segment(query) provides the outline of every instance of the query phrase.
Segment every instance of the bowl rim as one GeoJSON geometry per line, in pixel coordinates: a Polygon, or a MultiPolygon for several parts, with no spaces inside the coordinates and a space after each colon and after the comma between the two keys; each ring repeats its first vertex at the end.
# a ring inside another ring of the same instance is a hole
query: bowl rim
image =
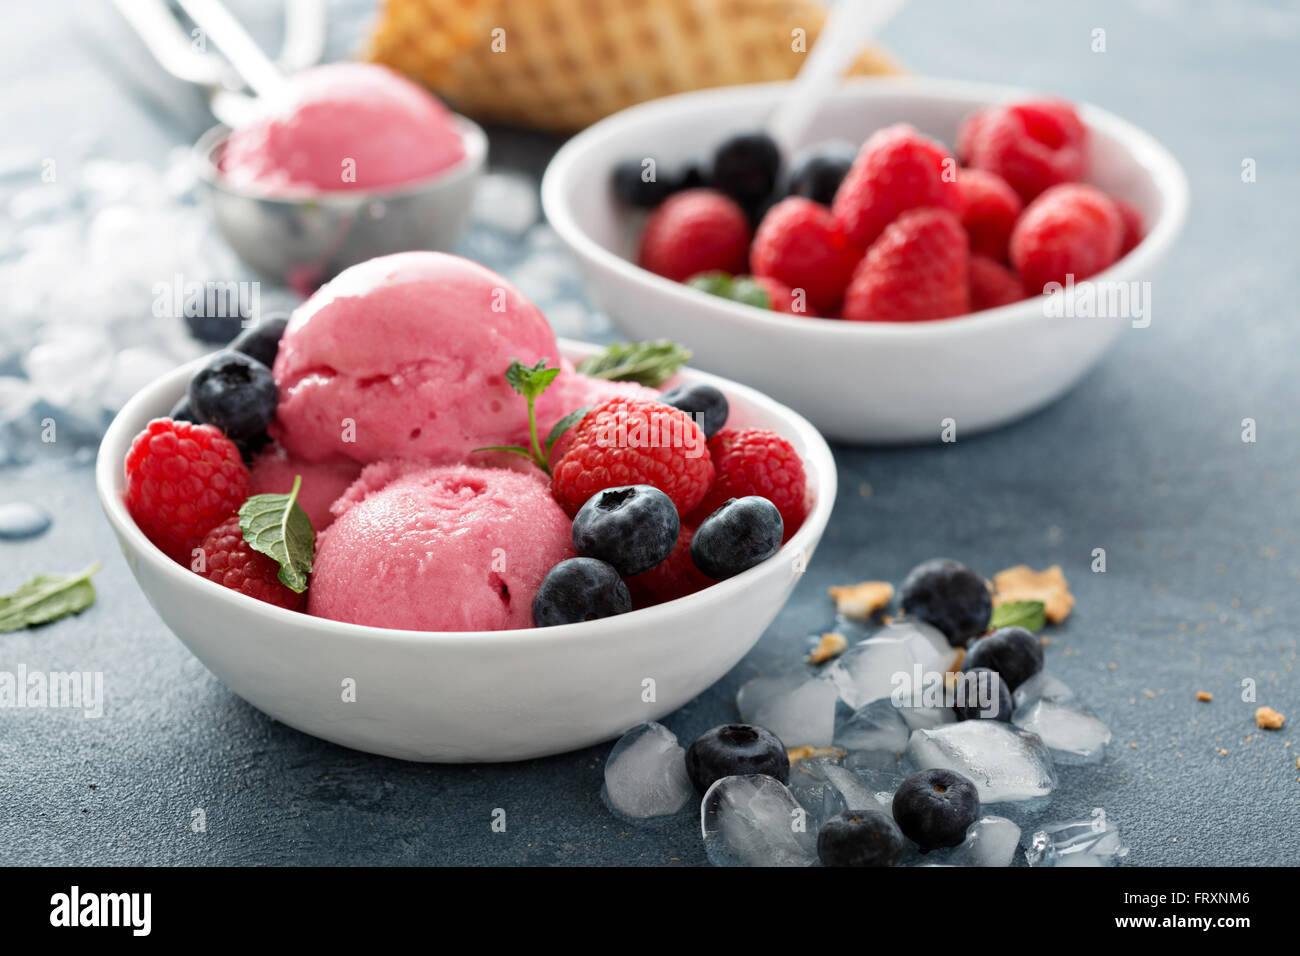
{"type": "MultiPolygon", "coordinates": [[[[711,311],[712,315],[744,330],[763,329],[823,336],[830,344],[846,345],[866,339],[915,339],[975,335],[994,327],[1042,320],[1044,310],[1040,297],[954,317],[916,322],[853,321],[836,318],[785,315],[726,300],[652,273],[602,246],[580,227],[565,196],[574,165],[589,149],[615,138],[647,120],[686,112],[705,112],[735,105],[736,97],[761,104],[774,100],[790,85],[786,81],[705,89],[656,99],[616,112],[572,137],[557,152],[545,170],[541,187],[542,208],[550,225],[577,256],[647,293],[685,297],[684,307],[711,311]]],[[[1146,169],[1163,202],[1161,213],[1136,247],[1105,270],[1083,281],[1096,284],[1118,273],[1141,274],[1163,255],[1182,228],[1188,210],[1189,188],[1185,172],[1172,154],[1147,132],[1104,109],[1082,101],[1073,101],[1087,126],[1108,134],[1146,169]]],[[[1046,94],[1022,87],[937,77],[889,76],[846,79],[830,98],[847,100],[884,99],[901,94],[953,100],[973,107],[1046,94]]]]}
{"type": "MultiPolygon", "coordinates": [[[[794,410],[747,386],[691,368],[681,369],[689,381],[707,383],[785,420],[803,445],[816,482],[813,506],[800,529],[771,557],[757,566],[688,596],[601,620],[548,627],[479,631],[418,631],[352,624],[284,609],[231,590],[198,575],[168,557],[147,539],[127,512],[121,491],[125,455],[142,419],[146,408],[173,404],[182,384],[209,356],[205,355],[182,365],[141,388],[117,413],[100,443],[95,463],[95,484],[100,503],[128,558],[147,562],[172,588],[206,588],[209,598],[234,603],[234,609],[267,615],[270,625],[306,627],[341,638],[406,645],[460,644],[469,641],[494,641],[507,646],[548,641],[561,646],[580,644],[590,640],[609,640],[633,614],[640,625],[664,624],[693,613],[708,601],[720,603],[734,599],[769,572],[773,562],[790,561],[801,554],[805,561],[823,535],[836,499],[838,477],[832,452],[818,430],[794,410]]],[[[600,350],[602,346],[562,338],[556,340],[562,357],[575,361],[600,350]]]]}
{"type": "Polygon", "coordinates": [[[424,177],[388,186],[371,189],[322,190],[291,196],[264,193],[232,186],[221,173],[216,157],[232,130],[226,124],[218,124],[205,131],[190,149],[190,161],[200,181],[207,187],[227,195],[283,206],[315,205],[349,209],[377,201],[388,200],[418,193],[433,192],[446,187],[456,186],[479,172],[485,165],[489,147],[487,135],[480,125],[460,114],[451,113],[465,147],[465,155],[454,164],[424,177]]]}

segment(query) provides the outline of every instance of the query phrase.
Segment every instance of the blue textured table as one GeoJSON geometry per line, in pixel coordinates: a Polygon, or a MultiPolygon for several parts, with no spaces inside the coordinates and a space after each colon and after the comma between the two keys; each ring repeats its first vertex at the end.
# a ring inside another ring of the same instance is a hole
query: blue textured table
{"type": "MultiPolygon", "coordinates": [[[[734,716],[733,693],[750,675],[783,671],[831,617],[826,586],[872,577],[897,581],[915,562],[939,553],[963,559],[986,575],[1011,564],[1063,565],[1079,603],[1047,651],[1049,668],[1086,695],[1116,733],[1112,753],[1100,767],[1066,770],[1050,818],[1104,806],[1132,846],[1132,864],[1271,864],[1300,862],[1296,616],[1300,561],[1296,354],[1300,353],[1295,262],[1300,176],[1295,46],[1300,16],[1278,3],[1185,4],[1154,0],[1142,4],[914,3],[885,32],[887,44],[917,71],[1023,84],[1095,102],[1147,128],[1183,161],[1192,183],[1193,206],[1186,234],[1153,281],[1154,319],[1150,328],[1130,331],[1101,366],[1062,402],[1014,426],[952,445],[885,450],[836,449],[842,490],[826,539],[791,601],[751,655],[720,683],[665,721],[684,739],[734,716]],[[1281,732],[1259,732],[1240,690],[1244,678],[1291,721],[1281,732]],[[1091,551],[1106,548],[1107,573],[1089,572],[1091,551]],[[1093,28],[1106,30],[1106,53],[1089,51],[1093,28]],[[1242,183],[1245,158],[1256,160],[1258,182],[1242,183]],[[1241,441],[1245,418],[1257,422],[1258,441],[1241,441]]],[[[424,767],[350,752],[287,729],[242,702],[211,677],[165,629],[137,590],[94,501],[90,470],[61,460],[0,471],[0,500],[39,499],[57,516],[53,530],[34,542],[0,544],[0,586],[8,589],[35,571],[70,570],[103,558],[97,605],[79,617],[37,630],[0,635],[0,669],[103,671],[107,709],[100,720],[61,710],[0,711],[0,863],[373,864],[377,863],[696,864],[705,860],[693,817],[648,831],[615,822],[598,798],[605,747],[514,765],[424,767]],[[508,811],[505,834],[489,827],[496,806],[508,811]],[[195,808],[206,811],[206,833],[189,830],[195,808]]],[[[153,159],[199,131],[176,123],[107,70],[103,36],[64,31],[73,11],[45,23],[28,5],[7,15],[0,120],[6,139],[58,144],[97,129],[106,154],[153,159]]],[[[536,173],[554,144],[534,136],[501,133],[493,139],[496,159],[536,173]]]]}

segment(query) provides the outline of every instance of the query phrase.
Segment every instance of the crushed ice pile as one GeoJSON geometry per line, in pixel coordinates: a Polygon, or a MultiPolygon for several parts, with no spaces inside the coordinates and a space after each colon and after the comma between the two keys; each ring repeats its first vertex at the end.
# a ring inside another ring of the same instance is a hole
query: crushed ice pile
{"type": "MultiPolygon", "coordinates": [[[[88,460],[113,414],[142,386],[182,363],[218,347],[239,330],[237,321],[224,326],[230,333],[201,343],[192,335],[194,290],[218,285],[256,303],[262,317],[288,313],[301,297],[256,279],[219,238],[199,198],[187,148],[174,149],[163,166],[98,158],[52,161],[20,148],[0,148],[0,464],[18,463],[57,453],[88,460]]],[[[552,229],[540,222],[536,184],[520,174],[490,173],[483,178],[459,252],[501,271],[541,307],[561,335],[584,338],[608,337],[608,321],[587,308],[574,266],[552,229]]]]}
{"type": "Polygon", "coordinates": [[[616,744],[604,769],[606,801],[621,818],[672,818],[698,806],[706,854],[715,865],[817,866],[817,832],[823,823],[846,810],[880,809],[890,814],[894,794],[909,773],[930,768],[950,769],[970,778],[979,792],[982,811],[960,846],[920,854],[913,845],[902,861],[902,866],[1009,866],[1017,859],[1032,866],[1112,865],[1129,852],[1100,807],[1084,820],[1049,821],[1043,813],[1058,785],[1057,764],[1094,763],[1102,759],[1111,733],[1065,683],[1042,671],[1016,689],[1014,723],[977,719],[958,721],[951,707],[895,699],[893,675],[944,672],[955,663],[955,652],[939,632],[924,624],[903,619],[864,638],[829,663],[788,675],[755,677],[741,687],[736,701],[741,720],[768,728],[789,747],[816,748],[811,755],[792,761],[788,786],[762,775],[722,778],[699,803],[683,770],[683,746],[660,724],[641,724],[616,744]]]}

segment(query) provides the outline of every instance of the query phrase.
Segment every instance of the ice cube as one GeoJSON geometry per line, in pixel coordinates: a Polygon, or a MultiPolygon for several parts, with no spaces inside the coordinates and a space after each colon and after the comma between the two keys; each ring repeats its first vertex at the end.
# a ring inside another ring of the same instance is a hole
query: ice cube
{"type": "Polygon", "coordinates": [[[1056,761],[1062,764],[1087,764],[1101,761],[1111,737],[1110,729],[1086,707],[1044,698],[1014,711],[1013,724],[1039,736],[1051,751],[1056,761]]]}
{"type": "Polygon", "coordinates": [[[829,765],[824,769],[829,783],[842,797],[846,805],[846,809],[855,810],[882,809],[890,809],[892,805],[892,793],[888,801],[882,801],[868,781],[851,770],[839,765],[829,765]]]}
{"type": "Polygon", "coordinates": [[[25,379],[11,376],[0,376],[0,426],[9,424],[25,416],[37,400],[37,394],[30,382],[25,379]]]}
{"type": "Polygon", "coordinates": [[[792,778],[790,790],[792,794],[802,807],[807,811],[810,829],[818,830],[826,821],[848,809],[845,799],[835,787],[826,782],[806,783],[796,784],[792,778]]]}
{"type": "Polygon", "coordinates": [[[1026,851],[1026,860],[1030,866],[1107,866],[1128,855],[1128,848],[1122,841],[1116,827],[1107,818],[1103,808],[1094,808],[1088,817],[1048,825],[1035,831],[1029,839],[1026,851]]]}
{"type": "Polygon", "coordinates": [[[81,409],[92,396],[98,406],[97,394],[110,369],[113,352],[110,340],[101,332],[88,326],[67,325],[56,328],[24,356],[23,367],[39,396],[55,409],[81,409]]]}
{"type": "Polygon", "coordinates": [[[672,732],[658,723],[648,722],[633,728],[617,741],[606,760],[602,796],[607,806],[622,819],[642,820],[674,814],[686,806],[694,791],[685,766],[685,752],[672,732]]]}
{"type": "Polygon", "coordinates": [[[125,348],[114,357],[109,377],[103,392],[103,398],[107,407],[113,410],[120,409],[125,402],[146,385],[172,370],[176,364],[172,359],[147,346],[125,348]]]}
{"type": "Polygon", "coordinates": [[[1011,865],[1019,845],[1021,829],[1017,824],[1007,818],[995,815],[987,815],[979,819],[968,829],[965,841],[957,847],[945,853],[942,859],[950,865],[973,867],[1006,867],[1011,865]]]}
{"type": "Polygon", "coordinates": [[[976,785],[982,804],[1025,801],[1045,804],[1056,786],[1057,778],[1050,751],[1037,736],[999,721],[987,720],[969,720],[946,725],[932,730],[919,729],[912,733],[906,753],[908,761],[918,769],[943,768],[958,772],[969,778],[976,785]]]}
{"type": "Polygon", "coordinates": [[[471,209],[471,221],[510,235],[521,236],[537,221],[539,204],[537,187],[531,179],[513,174],[490,173],[482,177],[475,188],[475,195],[471,209]]]}
{"type": "Polygon", "coordinates": [[[707,855],[714,866],[812,866],[817,860],[815,831],[809,824],[808,811],[801,807],[789,790],[776,779],[766,775],[727,776],[715,782],[705,795],[701,804],[701,826],[707,855]]]}
{"type": "Polygon", "coordinates": [[[808,745],[818,747],[832,744],[838,691],[829,681],[800,674],[780,677],[757,677],[743,685],[737,695],[737,706],[743,721],[766,728],[774,734],[788,747],[808,745]]]}
{"type": "Polygon", "coordinates": [[[856,710],[875,700],[891,697],[896,688],[920,695],[922,689],[916,684],[930,675],[945,672],[955,657],[953,650],[938,631],[920,622],[902,622],[884,627],[871,637],[850,647],[827,668],[827,676],[836,685],[843,700],[856,710]]]}
{"type": "Polygon", "coordinates": [[[903,716],[890,699],[884,698],[869,703],[853,712],[835,728],[833,744],[850,752],[865,751],[886,751],[897,754],[906,748],[911,731],[903,716]]]}
{"type": "Polygon", "coordinates": [[[1044,671],[1040,671],[1023,682],[1013,693],[1013,703],[1016,710],[1025,707],[1040,699],[1050,699],[1060,703],[1076,699],[1072,689],[1062,681],[1044,671]]]}

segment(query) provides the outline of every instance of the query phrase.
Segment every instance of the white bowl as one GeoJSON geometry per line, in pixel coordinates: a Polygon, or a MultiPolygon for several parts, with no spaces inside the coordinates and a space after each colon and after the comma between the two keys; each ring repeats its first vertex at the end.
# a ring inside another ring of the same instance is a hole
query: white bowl
{"type": "MultiPolygon", "coordinates": [[[[942,419],[953,418],[961,435],[998,426],[1044,406],[1074,385],[1132,320],[1125,318],[1046,318],[1041,297],[959,318],[915,323],[864,323],[790,316],[727,301],[644,271],[632,262],[641,216],[620,206],[606,185],[617,161],[652,153],[664,164],[703,159],[729,133],[761,126],[786,86],[779,83],[701,91],[657,100],[619,112],[572,138],[554,157],[542,181],[542,205],[552,226],[576,256],[592,299],[632,338],[668,337],[691,347],[697,365],[752,385],[805,414],[830,438],[859,443],[930,441],[940,438],[942,419]]],[[[1092,135],[1090,181],[1134,204],[1145,217],[1148,233],[1136,250],[1091,281],[1146,281],[1180,230],[1186,214],[1188,184],[1178,163],[1151,136],[1100,108],[1079,107],[1092,135]]],[[[874,129],[904,121],[951,144],[961,119],[978,106],[1032,96],[1027,90],[947,80],[905,78],[848,80],[822,107],[804,138],[809,143],[835,138],[863,141],[874,129]]]]}
{"type": "MultiPolygon", "coordinates": [[[[692,370],[683,370],[679,380],[710,382],[728,394],[733,424],[770,428],[790,440],[803,459],[816,498],[807,521],[776,555],[757,567],[686,598],[609,619],[541,629],[479,632],[414,632],[352,625],[284,610],[221,587],[169,559],[145,538],[124,507],[124,458],[132,440],[150,419],[166,415],[202,359],[170,372],[135,395],[112,422],[100,446],[96,468],[97,493],[133,574],[160,617],[205,666],[247,702],[294,728],[348,747],[414,761],[457,762],[520,760],[575,749],[610,738],[640,722],[659,718],[689,701],[723,676],[748,652],[780,610],[825,529],[836,495],[836,472],[831,453],[817,431],[795,412],[748,388],[692,370]],[[343,681],[355,680],[356,702],[343,702],[343,681]]],[[[591,345],[562,341],[563,354],[574,361],[596,350],[591,345]]]]}

